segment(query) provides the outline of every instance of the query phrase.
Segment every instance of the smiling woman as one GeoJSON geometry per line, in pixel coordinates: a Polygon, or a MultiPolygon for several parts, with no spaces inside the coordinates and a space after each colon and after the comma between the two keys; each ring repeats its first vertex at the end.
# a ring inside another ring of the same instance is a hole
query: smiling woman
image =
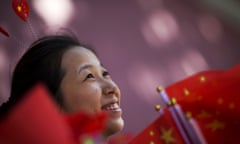
{"type": "Polygon", "coordinates": [[[63,56],[61,68],[65,71],[65,75],[62,80],[60,87],[61,93],[63,97],[64,104],[64,109],[69,113],[75,112],[80,110],[85,111],[89,113],[95,113],[103,110],[108,112],[110,118],[109,118],[107,126],[109,130],[103,135],[108,136],[122,129],[123,123],[121,118],[120,97],[120,91],[118,87],[112,80],[109,74],[106,69],[102,66],[100,62],[94,53],[88,49],[84,48],[85,47],[76,46],[67,51],[63,56]]]}
{"type": "Polygon", "coordinates": [[[111,78],[107,71],[100,62],[94,51],[87,46],[80,44],[75,37],[60,35],[61,36],[48,36],[40,39],[33,43],[17,64],[13,74],[10,99],[7,103],[3,104],[0,110],[0,116],[6,115],[12,106],[14,106],[28,90],[36,84],[40,82],[46,86],[62,112],[72,114],[80,112],[84,112],[90,114],[95,114],[103,111],[108,113],[108,119],[102,135],[106,138],[114,134],[122,129],[124,124],[122,117],[122,111],[120,107],[120,91],[118,87],[111,78]]]}

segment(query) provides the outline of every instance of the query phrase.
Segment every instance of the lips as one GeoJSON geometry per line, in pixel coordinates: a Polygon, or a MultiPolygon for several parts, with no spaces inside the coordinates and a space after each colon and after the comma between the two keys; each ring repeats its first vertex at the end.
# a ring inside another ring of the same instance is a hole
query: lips
{"type": "Polygon", "coordinates": [[[117,101],[113,101],[113,102],[108,103],[102,106],[101,109],[107,111],[116,111],[120,109],[119,103],[117,101]]]}

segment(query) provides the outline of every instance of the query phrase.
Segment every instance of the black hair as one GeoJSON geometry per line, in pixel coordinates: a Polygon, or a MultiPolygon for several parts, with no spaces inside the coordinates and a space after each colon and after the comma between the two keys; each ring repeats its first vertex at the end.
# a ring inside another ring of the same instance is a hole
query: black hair
{"type": "Polygon", "coordinates": [[[43,83],[48,89],[52,97],[57,104],[61,106],[63,105],[63,99],[59,91],[60,84],[65,73],[65,72],[61,67],[62,57],[65,52],[70,49],[76,46],[83,47],[90,50],[95,54],[94,50],[83,44],[81,44],[75,36],[63,35],[53,35],[51,36],[46,36],[35,41],[21,58],[14,69],[11,86],[11,92],[9,100],[0,107],[0,116],[4,115],[14,105],[23,97],[25,93],[38,83],[43,83]]]}

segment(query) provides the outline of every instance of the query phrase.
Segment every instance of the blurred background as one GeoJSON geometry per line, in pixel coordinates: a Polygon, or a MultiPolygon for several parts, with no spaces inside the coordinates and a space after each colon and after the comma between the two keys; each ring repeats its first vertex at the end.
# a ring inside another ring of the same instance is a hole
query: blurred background
{"type": "Polygon", "coordinates": [[[236,0],[130,0],[28,0],[30,7],[30,16],[26,23],[18,17],[14,12],[12,8],[12,0],[0,0],[0,26],[8,31],[10,38],[0,35],[0,103],[6,101],[9,95],[9,89],[12,69],[13,69],[17,61],[32,42],[38,37],[59,32],[59,29],[64,28],[70,29],[78,36],[81,41],[90,45],[96,50],[102,62],[111,74],[115,82],[119,85],[122,95],[122,99],[121,104],[124,111],[125,127],[122,133],[129,132],[133,134],[137,134],[157,117],[158,113],[154,110],[154,106],[159,103],[159,97],[156,91],[157,85],[167,86],[197,72],[212,69],[226,69],[240,63],[240,2],[236,0]]]}

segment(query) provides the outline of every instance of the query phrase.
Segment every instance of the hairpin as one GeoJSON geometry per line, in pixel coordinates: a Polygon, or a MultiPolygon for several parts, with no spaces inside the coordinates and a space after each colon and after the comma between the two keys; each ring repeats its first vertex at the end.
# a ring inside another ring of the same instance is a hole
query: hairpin
{"type": "Polygon", "coordinates": [[[37,39],[37,35],[33,28],[33,27],[31,23],[28,19],[29,19],[30,11],[29,5],[27,1],[28,0],[13,0],[12,3],[12,7],[15,13],[16,13],[25,23],[26,21],[29,26],[31,32],[36,39],[37,39]]]}
{"type": "MultiPolygon", "coordinates": [[[[37,36],[34,30],[33,31],[33,27],[31,23],[28,19],[29,19],[30,11],[29,5],[27,1],[25,0],[13,0],[12,3],[12,7],[14,11],[20,19],[24,21],[25,22],[27,22],[34,37],[37,38],[37,36]]],[[[0,32],[7,37],[9,37],[9,33],[3,28],[0,25],[0,32]]]]}

